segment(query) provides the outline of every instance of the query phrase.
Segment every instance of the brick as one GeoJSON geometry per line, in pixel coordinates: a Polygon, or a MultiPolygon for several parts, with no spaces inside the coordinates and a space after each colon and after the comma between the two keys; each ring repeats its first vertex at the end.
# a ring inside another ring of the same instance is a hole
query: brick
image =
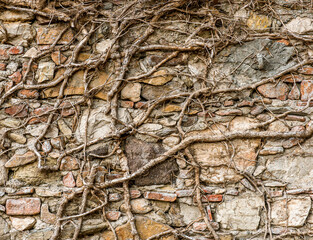
{"type": "Polygon", "coordinates": [[[141,196],[141,192],[139,190],[133,189],[134,190],[130,190],[130,195],[131,199],[135,199],[140,197],[141,196]]]}
{"type": "Polygon", "coordinates": [[[31,118],[28,122],[28,124],[32,124],[45,123],[48,121],[48,117],[35,117],[31,118]]]}
{"type": "Polygon", "coordinates": [[[22,195],[33,194],[35,191],[36,190],[32,187],[28,187],[21,189],[13,193],[9,193],[8,195],[22,195]]]}
{"type": "Polygon", "coordinates": [[[148,103],[146,102],[138,102],[135,104],[135,108],[140,109],[147,109],[148,107],[148,103]]]}
{"type": "Polygon", "coordinates": [[[300,90],[301,92],[301,99],[302,101],[306,101],[310,99],[312,96],[313,98],[313,80],[305,80],[301,82],[300,90]]]}
{"type": "Polygon", "coordinates": [[[52,106],[48,105],[44,106],[43,106],[35,109],[32,113],[32,115],[39,116],[41,116],[45,114],[49,114],[50,112],[53,108],[52,106]]]}
{"type": "Polygon", "coordinates": [[[176,200],[177,196],[177,195],[173,193],[157,192],[145,192],[144,195],[145,198],[147,199],[163,201],[170,202],[174,202],[176,200]]]}
{"type": "Polygon", "coordinates": [[[75,179],[72,172],[70,172],[66,174],[63,178],[63,185],[69,188],[74,188],[76,184],[75,181],[75,179]]]}
{"type": "Polygon", "coordinates": [[[134,106],[134,102],[130,101],[120,101],[120,106],[124,108],[133,108],[134,106]]]}
{"type": "Polygon", "coordinates": [[[32,151],[29,151],[23,154],[14,154],[10,159],[10,160],[5,163],[5,167],[8,168],[12,168],[21,166],[34,162],[37,158],[36,154],[32,151]]]}
{"type": "Polygon", "coordinates": [[[209,205],[206,207],[207,214],[209,221],[213,221],[213,217],[211,209],[209,205]]]}
{"type": "Polygon", "coordinates": [[[28,109],[26,105],[24,104],[16,104],[18,105],[14,105],[10,107],[5,108],[5,113],[6,113],[12,116],[17,117],[26,117],[28,114],[28,109]]]}
{"type": "Polygon", "coordinates": [[[285,118],[285,120],[293,121],[297,121],[304,122],[306,121],[306,118],[304,116],[292,115],[287,115],[285,118]]]}
{"type": "Polygon", "coordinates": [[[290,46],[290,41],[289,41],[285,39],[280,39],[282,40],[278,40],[275,42],[281,43],[287,46],[290,46]]]}
{"type": "Polygon", "coordinates": [[[217,194],[213,194],[215,195],[208,195],[206,196],[209,202],[221,202],[223,199],[223,195],[217,194]]]}
{"type": "Polygon", "coordinates": [[[238,104],[238,107],[244,107],[248,106],[252,107],[254,105],[254,101],[252,100],[244,100],[238,104]]]}
{"type": "Polygon", "coordinates": [[[22,75],[20,71],[18,71],[9,76],[10,79],[16,84],[20,83],[22,79],[22,75]]]}
{"type": "Polygon", "coordinates": [[[108,199],[108,200],[112,202],[119,201],[123,198],[122,197],[119,193],[110,193],[108,199]]]}
{"type": "Polygon", "coordinates": [[[9,215],[35,215],[40,213],[41,201],[39,198],[20,198],[18,199],[7,199],[6,204],[6,214],[9,215]]]}
{"type": "Polygon", "coordinates": [[[194,192],[194,191],[193,189],[190,189],[186,190],[180,190],[176,191],[177,198],[178,197],[189,197],[193,196],[194,192]]]}
{"type": "Polygon", "coordinates": [[[271,98],[276,98],[280,100],[287,100],[287,96],[289,92],[289,88],[287,84],[280,82],[277,85],[272,83],[268,83],[260,86],[256,89],[261,93],[259,94],[263,95],[264,97],[271,98]]]}
{"type": "Polygon", "coordinates": [[[121,212],[117,211],[107,211],[106,214],[107,219],[110,221],[115,221],[119,219],[121,215],[121,212]]]}
{"type": "Polygon", "coordinates": [[[313,75],[313,67],[311,66],[305,66],[307,67],[300,68],[298,71],[299,73],[309,75],[313,75]]]}
{"type": "Polygon", "coordinates": [[[0,60],[8,60],[9,59],[9,55],[7,49],[8,51],[8,47],[0,47],[0,60]]]}
{"type": "Polygon", "coordinates": [[[18,55],[23,53],[24,51],[24,50],[23,46],[15,46],[11,47],[8,51],[8,53],[11,55],[18,55]]]}
{"type": "Polygon", "coordinates": [[[33,90],[23,89],[22,91],[21,89],[18,93],[18,97],[24,99],[31,99],[38,98],[39,96],[39,92],[37,90],[33,90]]]}

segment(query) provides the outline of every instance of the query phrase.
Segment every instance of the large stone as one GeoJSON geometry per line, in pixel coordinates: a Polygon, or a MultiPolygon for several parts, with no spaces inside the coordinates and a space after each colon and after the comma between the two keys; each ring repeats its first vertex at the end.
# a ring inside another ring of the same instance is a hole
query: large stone
{"type": "Polygon", "coordinates": [[[0,16],[0,20],[3,20],[5,22],[18,22],[16,21],[25,22],[30,21],[34,18],[34,14],[25,11],[25,12],[14,11],[8,10],[6,10],[2,12],[0,16]]]}
{"type": "MultiPolygon", "coordinates": [[[[64,90],[64,95],[83,95],[85,90],[84,85],[84,72],[83,70],[75,72],[71,78],[70,78],[66,87],[64,90]]],[[[103,86],[100,90],[95,96],[96,97],[105,100],[107,99],[107,92],[112,84],[112,78],[108,79],[109,75],[107,73],[103,72],[99,72],[93,79],[88,86],[89,86],[89,90],[94,88],[97,87],[103,86]]],[[[56,97],[60,94],[59,93],[61,87],[61,83],[56,86],[51,88],[45,89],[43,92],[43,97],[47,98],[56,97]]],[[[60,77],[64,74],[65,70],[64,69],[60,69],[60,70],[56,72],[54,79],[56,79],[60,77]]]]}
{"type": "MultiPolygon", "coordinates": [[[[66,26],[59,24],[52,24],[48,26],[40,26],[37,30],[37,44],[53,44],[56,39],[59,35],[65,28],[66,26]]],[[[67,30],[58,42],[58,44],[67,44],[72,40],[74,36],[72,31],[71,30],[67,30]]]]}
{"type": "MultiPolygon", "coordinates": [[[[155,158],[161,155],[165,151],[161,144],[157,143],[147,143],[137,139],[133,137],[127,139],[125,146],[125,150],[128,161],[129,167],[131,173],[136,171],[148,163],[155,158]]],[[[145,185],[166,184],[171,182],[174,177],[173,173],[178,170],[176,162],[168,160],[154,167],[147,171],[147,173],[143,176],[135,178],[135,185],[145,185]]]]}
{"type": "Polygon", "coordinates": [[[235,230],[256,230],[258,227],[261,219],[260,215],[260,211],[263,206],[263,202],[262,197],[250,193],[246,193],[239,197],[235,198],[227,197],[229,198],[224,199],[224,202],[218,205],[216,211],[216,221],[221,223],[221,228],[235,230]]]}
{"type": "Polygon", "coordinates": [[[40,213],[40,210],[41,202],[39,198],[21,198],[17,199],[8,199],[6,202],[6,214],[9,215],[35,215],[40,213]]]}
{"type": "Polygon", "coordinates": [[[45,82],[43,81],[48,81],[53,79],[54,73],[55,63],[51,62],[40,62],[38,66],[37,74],[36,76],[38,83],[45,82]]]}
{"type": "MultiPolygon", "coordinates": [[[[9,38],[13,40],[11,41],[13,45],[18,45],[22,43],[23,42],[31,41],[35,36],[36,32],[31,25],[32,24],[27,23],[13,22],[7,22],[9,23],[4,23],[4,27],[6,28],[8,35],[9,38]]],[[[2,38],[1,33],[0,31],[0,39],[2,38]]]]}
{"type": "Polygon", "coordinates": [[[42,204],[40,216],[41,220],[49,224],[55,224],[56,220],[56,215],[51,213],[50,213],[48,204],[42,204]]]}
{"type": "Polygon", "coordinates": [[[163,85],[172,80],[173,78],[173,76],[168,74],[168,71],[166,70],[160,70],[158,71],[151,75],[152,76],[146,79],[140,81],[144,83],[146,83],[152,85],[157,85],[155,86],[163,85]]]}
{"type": "Polygon", "coordinates": [[[30,229],[35,225],[36,221],[36,219],[32,217],[27,217],[23,218],[21,217],[10,217],[11,222],[13,227],[14,228],[19,231],[29,230],[30,229]]]}
{"type": "MultiPolygon", "coordinates": [[[[131,200],[130,205],[131,203],[131,208],[134,214],[135,213],[140,214],[144,214],[149,212],[153,209],[149,201],[143,198],[141,198],[137,199],[131,200]]],[[[125,206],[126,205],[122,205],[122,211],[126,212],[125,206]]]]}
{"type": "Polygon", "coordinates": [[[260,31],[268,30],[271,26],[272,22],[270,18],[264,15],[257,15],[253,13],[249,18],[247,21],[247,25],[251,30],[260,31]]]}
{"type": "Polygon", "coordinates": [[[183,217],[183,220],[186,225],[187,225],[192,222],[193,222],[198,219],[201,215],[201,213],[198,207],[196,206],[190,206],[186,204],[182,203],[180,205],[180,213],[183,217]]]}
{"type": "Polygon", "coordinates": [[[5,167],[7,168],[11,168],[20,166],[28,164],[34,162],[37,158],[37,157],[33,151],[29,151],[24,154],[14,154],[11,159],[7,162],[5,163],[5,167]]]}
{"type": "Polygon", "coordinates": [[[0,236],[1,236],[9,232],[9,227],[7,222],[1,217],[0,218],[0,236]]]}
{"type": "Polygon", "coordinates": [[[121,94],[121,98],[124,99],[128,99],[134,102],[140,101],[141,85],[140,83],[127,83],[127,85],[122,89],[121,94]]]}
{"type": "Polygon", "coordinates": [[[142,84],[141,95],[144,99],[149,100],[153,100],[158,98],[161,97],[167,96],[171,94],[178,93],[181,89],[181,91],[185,90],[176,82],[173,81],[161,86],[155,86],[147,84],[142,84]]]}
{"type": "MultiPolygon", "coordinates": [[[[209,183],[222,183],[223,181],[232,182],[237,182],[242,178],[234,170],[225,168],[224,166],[235,164],[238,169],[244,171],[248,171],[254,168],[255,164],[256,164],[257,150],[261,143],[259,139],[238,139],[232,141],[233,149],[231,145],[228,146],[227,143],[197,143],[192,145],[191,148],[193,155],[197,161],[202,166],[201,175],[201,179],[209,183]],[[233,150],[234,152],[233,161],[230,162],[231,157],[233,150]]],[[[219,135],[230,132],[249,130],[258,122],[253,119],[245,117],[237,117],[230,122],[229,131],[222,125],[214,125],[211,129],[198,132],[193,132],[189,135],[207,134],[205,135],[219,135]]]]}
{"type": "Polygon", "coordinates": [[[265,97],[270,98],[276,98],[280,100],[287,100],[288,92],[289,92],[289,88],[287,84],[279,82],[277,85],[272,83],[268,83],[260,86],[256,89],[265,97]]]}
{"type": "Polygon", "coordinates": [[[303,34],[313,31],[313,22],[312,18],[304,18],[298,17],[294,19],[293,19],[288,23],[285,25],[287,30],[294,33],[303,34]]]}
{"type": "Polygon", "coordinates": [[[288,199],[286,204],[286,199],[275,201],[271,204],[271,214],[272,224],[275,225],[285,226],[292,227],[299,227],[303,226],[310,212],[311,206],[311,201],[310,197],[305,197],[301,198],[288,199]]]}
{"type": "MultiPolygon", "coordinates": [[[[169,226],[164,224],[158,223],[150,219],[144,217],[140,217],[138,215],[135,219],[136,228],[138,232],[140,239],[147,239],[152,236],[163,232],[171,229],[169,226]]],[[[131,232],[131,228],[129,223],[126,224],[116,228],[116,232],[118,239],[123,240],[129,239],[133,239],[133,236],[131,232]]],[[[102,236],[105,240],[113,240],[114,236],[112,232],[110,231],[105,231],[102,236]]],[[[159,238],[157,239],[164,240],[175,240],[175,237],[172,235],[167,235],[159,238]]]]}
{"type": "Polygon", "coordinates": [[[114,41],[115,40],[108,39],[106,39],[96,44],[96,52],[98,53],[102,53],[100,54],[106,53],[106,52],[110,47],[114,41]]]}

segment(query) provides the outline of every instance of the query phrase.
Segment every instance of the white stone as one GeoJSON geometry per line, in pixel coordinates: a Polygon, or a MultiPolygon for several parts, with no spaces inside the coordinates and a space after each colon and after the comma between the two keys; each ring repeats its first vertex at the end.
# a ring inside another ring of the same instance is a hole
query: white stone
{"type": "Polygon", "coordinates": [[[304,34],[313,31],[313,20],[310,18],[305,18],[297,17],[286,24],[286,27],[288,31],[300,34],[304,34]]]}
{"type": "Polygon", "coordinates": [[[124,99],[128,99],[134,102],[136,102],[140,101],[141,88],[141,84],[139,83],[133,83],[129,82],[131,83],[127,83],[125,87],[122,89],[121,94],[121,98],[124,99]]]}
{"type": "Polygon", "coordinates": [[[311,207],[311,201],[310,197],[304,197],[302,198],[296,198],[288,200],[287,205],[286,203],[286,199],[276,201],[272,203],[271,208],[271,214],[272,224],[277,225],[284,226],[288,225],[290,227],[298,227],[303,226],[309,214],[311,207]]]}
{"type": "Polygon", "coordinates": [[[180,140],[180,138],[175,136],[168,136],[170,137],[166,137],[163,141],[163,144],[169,147],[172,147],[178,144],[179,144],[180,140]]]}
{"type": "Polygon", "coordinates": [[[36,77],[39,83],[46,81],[52,80],[54,75],[55,62],[40,62],[38,66],[38,68],[36,77]]]}
{"type": "Polygon", "coordinates": [[[5,234],[9,232],[9,229],[8,224],[1,216],[0,219],[0,236],[5,234]]]}
{"type": "Polygon", "coordinates": [[[72,136],[72,132],[71,128],[67,125],[63,119],[60,119],[58,122],[58,126],[60,130],[66,138],[70,138],[72,136]]]}
{"type": "Polygon", "coordinates": [[[199,208],[196,206],[190,206],[186,204],[182,203],[180,205],[180,213],[183,217],[183,220],[186,225],[187,225],[192,222],[199,218],[201,215],[199,208]]]}
{"type": "Polygon", "coordinates": [[[96,52],[99,53],[105,53],[109,48],[112,45],[113,41],[114,40],[107,39],[105,40],[104,40],[96,44],[96,52]]]}
{"type": "Polygon", "coordinates": [[[254,194],[249,193],[249,194],[246,193],[241,196],[236,198],[225,198],[224,202],[218,205],[216,211],[216,221],[221,223],[221,228],[235,230],[256,230],[258,227],[261,219],[260,215],[260,211],[263,206],[263,201],[261,197],[254,194]]]}
{"type": "Polygon", "coordinates": [[[23,56],[25,58],[33,58],[37,55],[39,51],[34,47],[33,47],[28,50],[26,52],[23,56]]]}
{"type": "Polygon", "coordinates": [[[28,230],[32,228],[35,224],[36,223],[36,219],[32,217],[24,217],[26,218],[18,217],[10,217],[11,222],[13,227],[17,230],[20,231],[28,230]]]}
{"type": "Polygon", "coordinates": [[[0,156],[0,186],[1,186],[5,185],[7,180],[8,180],[8,170],[5,166],[5,162],[6,163],[8,159],[7,159],[6,155],[2,155],[4,156],[0,156]]]}

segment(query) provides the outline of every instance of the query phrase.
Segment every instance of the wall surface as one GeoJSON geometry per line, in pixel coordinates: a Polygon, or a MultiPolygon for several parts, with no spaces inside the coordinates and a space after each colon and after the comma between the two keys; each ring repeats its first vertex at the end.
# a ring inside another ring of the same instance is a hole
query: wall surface
{"type": "Polygon", "coordinates": [[[313,239],[313,120],[313,43],[313,17],[312,0],[221,1],[134,1],[114,0],[108,1],[0,0],[0,240],[86,239],[90,240],[167,239],[207,240],[212,239],[313,239]]]}

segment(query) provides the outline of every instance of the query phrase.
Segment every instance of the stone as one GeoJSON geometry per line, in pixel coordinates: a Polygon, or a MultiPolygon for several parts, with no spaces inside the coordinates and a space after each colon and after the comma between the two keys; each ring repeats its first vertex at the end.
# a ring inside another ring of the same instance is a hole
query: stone
{"type": "Polygon", "coordinates": [[[299,100],[300,98],[300,91],[296,84],[294,84],[291,90],[288,95],[288,99],[293,100],[299,100]]]}
{"type": "MultiPolygon", "coordinates": [[[[207,228],[207,226],[205,222],[196,222],[192,225],[194,230],[197,231],[205,231],[207,228]]],[[[215,222],[212,222],[210,223],[214,230],[218,230],[219,228],[219,224],[215,222]]]]}
{"type": "Polygon", "coordinates": [[[27,116],[28,114],[28,110],[26,105],[24,104],[18,104],[14,105],[10,107],[5,108],[5,113],[6,113],[14,117],[20,117],[22,118],[27,116]]]}
{"type": "Polygon", "coordinates": [[[110,221],[117,221],[120,217],[121,216],[121,212],[117,211],[107,211],[106,214],[106,218],[110,221]]]}
{"type": "Polygon", "coordinates": [[[247,21],[247,25],[251,30],[258,31],[262,31],[269,30],[269,29],[271,26],[272,22],[270,18],[264,15],[257,15],[253,13],[252,13],[250,17],[249,17],[247,21]]]}
{"type": "Polygon", "coordinates": [[[310,197],[305,197],[301,198],[298,198],[288,199],[286,204],[286,199],[275,201],[271,204],[271,214],[272,224],[275,225],[293,227],[299,227],[303,226],[310,212],[311,206],[311,201],[310,197]]]}
{"type": "Polygon", "coordinates": [[[24,154],[15,154],[11,157],[9,161],[5,163],[5,167],[7,168],[11,168],[25,165],[33,162],[36,161],[37,157],[33,151],[29,151],[24,154]]]}
{"type": "MultiPolygon", "coordinates": [[[[147,239],[150,237],[168,230],[172,229],[167,225],[156,222],[148,218],[143,217],[139,216],[136,216],[135,219],[136,228],[138,232],[140,239],[147,239]]],[[[116,232],[118,240],[119,239],[133,239],[133,236],[131,232],[131,228],[129,223],[123,225],[116,228],[116,232]]],[[[114,238],[114,234],[110,231],[106,231],[102,234],[102,238],[105,240],[113,240],[114,238]]],[[[159,238],[161,240],[175,240],[176,238],[172,235],[167,235],[159,238]]]]}
{"type": "MultiPolygon", "coordinates": [[[[108,77],[110,76],[105,72],[99,71],[94,77],[91,81],[89,85],[89,89],[95,88],[96,87],[103,86],[101,91],[100,91],[94,96],[96,97],[103,100],[107,100],[107,93],[112,85],[113,79],[108,77]]],[[[84,71],[80,70],[80,71],[75,72],[69,80],[65,89],[64,90],[64,95],[66,96],[77,95],[83,95],[85,90],[84,85],[84,71]]],[[[57,85],[57,86],[45,89],[42,94],[44,98],[51,98],[58,97],[59,93],[62,83],[61,83],[57,85]]],[[[64,68],[60,68],[55,74],[54,80],[58,79],[58,78],[63,76],[66,70],[64,68]]]]}
{"type": "Polygon", "coordinates": [[[6,214],[9,215],[35,215],[40,213],[41,202],[39,198],[20,198],[18,199],[7,199],[6,204],[6,214]]]}
{"type": "MultiPolygon", "coordinates": [[[[0,219],[0,235],[1,237],[5,234],[9,232],[10,228],[9,230],[9,226],[5,219],[4,220],[1,216],[0,219]]],[[[9,237],[8,239],[10,239],[9,237]]]]}
{"type": "Polygon", "coordinates": [[[60,65],[66,61],[67,57],[63,55],[60,51],[56,51],[51,53],[51,58],[56,65],[60,65]]]}
{"type": "Polygon", "coordinates": [[[289,91],[288,85],[280,82],[276,85],[272,83],[268,83],[260,86],[256,89],[265,97],[270,98],[276,98],[280,100],[285,100],[287,99],[287,95],[289,91]]]}
{"type": "Polygon", "coordinates": [[[17,55],[22,54],[24,50],[23,46],[14,46],[12,47],[8,50],[8,53],[11,55],[17,55]]]}
{"type": "Polygon", "coordinates": [[[60,169],[60,170],[64,171],[77,170],[79,169],[79,164],[76,158],[75,157],[67,156],[63,158],[61,162],[60,169]]]}
{"type": "Polygon", "coordinates": [[[24,217],[26,218],[18,217],[10,217],[11,222],[13,227],[14,228],[19,231],[22,231],[32,229],[36,222],[36,219],[32,217],[24,217]]]}
{"type": "Polygon", "coordinates": [[[106,39],[104,40],[103,40],[100,42],[96,44],[95,48],[96,52],[102,54],[107,52],[107,51],[111,46],[114,42],[115,41],[110,39],[106,39]]]}
{"type": "Polygon", "coordinates": [[[26,52],[23,56],[25,58],[33,58],[37,56],[35,55],[37,55],[39,51],[34,47],[33,47],[28,50],[26,52]]]}
{"type": "Polygon", "coordinates": [[[168,104],[161,110],[166,113],[175,112],[180,112],[182,109],[180,106],[172,104],[168,104]]]}
{"type": "Polygon", "coordinates": [[[66,138],[71,138],[72,134],[72,132],[71,128],[67,125],[63,119],[61,119],[57,121],[58,125],[58,126],[60,130],[66,138]]]}
{"type": "Polygon", "coordinates": [[[302,82],[303,78],[301,75],[290,74],[286,74],[288,75],[283,75],[285,76],[281,77],[281,81],[288,83],[297,83],[302,82]]]}
{"type": "Polygon", "coordinates": [[[186,225],[187,225],[192,222],[193,222],[199,218],[200,215],[201,217],[201,213],[198,207],[196,206],[190,206],[186,204],[182,203],[179,204],[180,208],[180,214],[183,216],[183,220],[186,225]]]}
{"type": "Polygon", "coordinates": [[[227,109],[223,110],[219,110],[216,112],[215,113],[216,115],[223,116],[239,116],[243,114],[241,110],[239,109],[227,109]]]}
{"type": "Polygon", "coordinates": [[[42,145],[41,147],[42,147],[43,152],[48,153],[50,153],[52,151],[52,147],[51,144],[49,140],[45,140],[42,145]]]}
{"type": "Polygon", "coordinates": [[[49,224],[50,224],[54,225],[56,222],[56,215],[51,213],[50,213],[48,204],[42,204],[41,208],[40,217],[41,220],[49,224]]]}
{"type": "Polygon", "coordinates": [[[25,89],[18,91],[18,94],[17,94],[19,98],[26,99],[37,99],[39,96],[39,92],[36,90],[32,90],[25,89]]]}
{"type": "Polygon", "coordinates": [[[263,206],[263,202],[262,197],[258,196],[255,194],[250,194],[245,193],[240,196],[235,198],[226,198],[221,204],[217,205],[216,212],[216,221],[220,223],[222,229],[241,230],[256,230],[258,227],[261,219],[260,215],[260,211],[263,206]]]}
{"type": "Polygon", "coordinates": [[[157,86],[165,84],[173,79],[173,76],[169,74],[167,70],[160,70],[151,75],[151,77],[143,80],[140,81],[147,84],[148,84],[157,86]]]}
{"type": "Polygon", "coordinates": [[[13,193],[7,195],[24,195],[33,194],[35,191],[36,190],[32,187],[27,187],[20,189],[13,193]]]}
{"type": "Polygon", "coordinates": [[[131,83],[127,83],[125,87],[122,89],[121,94],[121,99],[128,99],[134,102],[136,102],[140,101],[141,88],[141,84],[139,83],[135,83],[129,82],[131,83]]]}
{"type": "Polygon", "coordinates": [[[12,128],[16,128],[20,125],[20,121],[18,119],[12,118],[6,118],[0,121],[0,125],[3,125],[1,126],[12,128]]]}
{"type": "Polygon", "coordinates": [[[8,179],[8,171],[6,167],[5,168],[5,164],[7,161],[7,157],[6,155],[2,155],[1,157],[0,155],[0,186],[4,186],[6,183],[8,179]]]}
{"type": "Polygon", "coordinates": [[[70,172],[66,174],[63,178],[63,185],[66,187],[70,188],[74,188],[76,184],[74,176],[72,172],[70,172]]]}
{"type": "Polygon", "coordinates": [[[141,195],[141,194],[140,190],[135,189],[131,189],[133,190],[130,190],[130,195],[131,199],[135,199],[140,197],[141,195]]]}
{"type": "Polygon", "coordinates": [[[134,213],[143,214],[150,212],[153,208],[151,206],[150,202],[148,200],[141,198],[137,199],[135,199],[130,202],[132,210],[134,213]]]}
{"type": "Polygon", "coordinates": [[[141,95],[144,99],[149,100],[153,100],[158,98],[167,96],[171,94],[177,93],[181,90],[182,91],[185,89],[184,88],[176,82],[172,81],[166,84],[161,86],[157,86],[146,84],[142,84],[141,95]]]}
{"type": "Polygon", "coordinates": [[[313,73],[313,67],[311,66],[307,66],[299,68],[298,72],[302,74],[308,75],[312,75],[313,73]]]}
{"type": "MultiPolygon", "coordinates": [[[[37,38],[37,44],[53,44],[56,39],[59,35],[65,28],[66,27],[65,25],[57,24],[51,24],[48,26],[40,26],[37,30],[37,35],[36,40],[37,38]]],[[[67,44],[73,39],[74,35],[72,31],[71,30],[67,30],[58,42],[58,44],[67,44]]]]}
{"type": "Polygon", "coordinates": [[[293,19],[288,23],[285,26],[287,30],[294,33],[303,34],[313,31],[313,23],[311,18],[307,18],[295,17],[297,18],[293,19]]]}
{"type": "Polygon", "coordinates": [[[22,79],[22,75],[20,71],[18,71],[9,76],[10,79],[16,84],[20,83],[22,79]]]}
{"type": "MultiPolygon", "coordinates": [[[[29,41],[33,40],[34,36],[35,36],[36,32],[33,28],[31,24],[27,23],[15,22],[7,22],[3,24],[5,27],[7,31],[8,35],[9,38],[13,40],[9,41],[14,45],[21,45],[26,42],[29,41]]],[[[1,34],[0,37],[1,39],[1,34]]]]}
{"type": "Polygon", "coordinates": [[[259,154],[264,156],[269,155],[273,155],[280,154],[284,152],[284,148],[282,147],[266,147],[262,149],[259,153],[259,154]]]}
{"type": "Polygon", "coordinates": [[[285,118],[285,120],[290,121],[297,121],[304,122],[306,121],[306,117],[302,116],[294,115],[287,115],[285,118]]]}
{"type": "Polygon", "coordinates": [[[275,121],[271,123],[270,122],[268,129],[268,131],[283,133],[285,132],[289,132],[289,128],[281,121],[275,121]]]}
{"type": "Polygon", "coordinates": [[[34,19],[34,14],[30,13],[31,12],[21,11],[16,11],[6,10],[2,12],[0,16],[0,20],[4,21],[5,22],[18,22],[16,21],[25,22],[30,21],[34,19]]]}
{"type": "Polygon", "coordinates": [[[301,95],[301,99],[302,101],[306,101],[310,99],[312,96],[313,98],[313,81],[311,80],[303,80],[301,83],[300,87],[301,95]]]}
{"type": "Polygon", "coordinates": [[[253,107],[251,110],[250,114],[254,116],[255,116],[262,113],[265,109],[265,107],[260,105],[256,105],[258,106],[253,107]]]}
{"type": "Polygon", "coordinates": [[[117,193],[110,193],[108,197],[108,200],[112,202],[116,202],[122,200],[122,198],[121,194],[117,193]]]}
{"type": "Polygon", "coordinates": [[[36,76],[38,83],[42,83],[43,82],[52,80],[54,76],[54,72],[55,64],[54,62],[40,62],[38,66],[38,68],[36,76]]]}
{"type": "Polygon", "coordinates": [[[191,190],[179,190],[175,192],[177,196],[177,197],[181,198],[179,197],[189,197],[193,196],[194,192],[194,191],[190,189],[191,190]]]}
{"type": "Polygon", "coordinates": [[[145,191],[144,196],[146,199],[162,201],[169,202],[173,202],[177,199],[177,195],[175,193],[159,192],[146,192],[145,191]]]}
{"type": "MultiPolygon", "coordinates": [[[[125,151],[130,171],[132,173],[136,171],[148,163],[155,158],[159,156],[165,152],[165,151],[161,144],[157,143],[148,143],[137,139],[133,137],[129,137],[126,141],[125,147],[125,151]]],[[[171,182],[173,178],[172,173],[177,171],[178,169],[176,162],[169,160],[165,161],[152,168],[143,176],[135,178],[135,184],[140,186],[147,185],[151,185],[166,184],[171,182]]]]}

